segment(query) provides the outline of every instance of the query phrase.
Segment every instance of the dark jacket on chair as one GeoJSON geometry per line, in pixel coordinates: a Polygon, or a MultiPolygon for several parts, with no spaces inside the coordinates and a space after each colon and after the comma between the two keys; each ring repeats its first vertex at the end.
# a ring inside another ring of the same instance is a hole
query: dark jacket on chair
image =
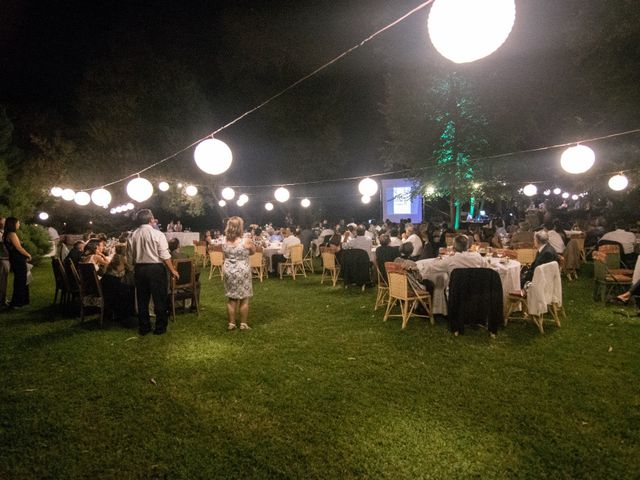
{"type": "Polygon", "coordinates": [[[479,324],[486,325],[491,333],[497,333],[498,326],[503,322],[503,291],[500,276],[496,271],[488,268],[456,268],[451,273],[449,282],[448,317],[450,329],[454,332],[464,333],[464,324],[479,324]]]}
{"type": "Polygon", "coordinates": [[[536,257],[528,270],[521,280],[521,286],[524,286],[525,283],[532,281],[534,271],[537,266],[557,260],[557,254],[554,248],[550,244],[546,244],[542,250],[537,253],[536,257]]]}
{"type": "Polygon", "coordinates": [[[344,283],[345,286],[351,284],[356,284],[360,286],[371,283],[370,268],[371,263],[368,254],[364,250],[358,249],[349,249],[347,250],[342,250],[342,255],[340,259],[341,272],[344,283]]]}

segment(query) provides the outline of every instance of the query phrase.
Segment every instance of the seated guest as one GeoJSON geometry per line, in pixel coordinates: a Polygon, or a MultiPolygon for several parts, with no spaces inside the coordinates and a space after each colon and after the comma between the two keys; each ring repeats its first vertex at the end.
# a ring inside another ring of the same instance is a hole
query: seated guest
{"type": "Polygon", "coordinates": [[[207,245],[209,245],[213,242],[213,238],[210,230],[205,231],[204,240],[205,241],[207,245]]]}
{"type": "Polygon", "coordinates": [[[411,286],[418,292],[426,290],[431,295],[433,295],[435,285],[431,280],[423,279],[420,273],[416,262],[410,259],[410,257],[413,252],[413,248],[412,244],[407,242],[400,247],[400,256],[395,259],[394,263],[399,264],[407,273],[407,278],[411,286]]]}
{"type": "Polygon", "coordinates": [[[345,249],[360,249],[365,251],[369,257],[370,261],[373,261],[372,240],[365,235],[365,229],[363,225],[358,225],[355,230],[355,236],[348,241],[343,247],[345,249]]]}
{"type": "Polygon", "coordinates": [[[289,227],[285,227],[283,230],[284,237],[282,241],[282,245],[278,253],[272,256],[272,262],[273,270],[276,274],[278,271],[278,265],[286,261],[290,256],[290,250],[292,246],[296,245],[301,243],[299,239],[294,235],[289,227]]]}
{"type": "Polygon", "coordinates": [[[135,290],[134,283],[127,280],[127,273],[126,256],[115,254],[106,268],[105,274],[101,277],[101,282],[106,310],[118,321],[122,321],[133,315],[135,311],[135,290]]]}
{"type": "Polygon", "coordinates": [[[400,248],[396,246],[390,246],[390,236],[387,234],[382,234],[379,238],[380,246],[376,249],[375,254],[376,263],[385,281],[387,280],[387,276],[385,266],[384,267],[385,262],[393,262],[396,258],[400,256],[400,248]]]}
{"type": "Polygon", "coordinates": [[[342,243],[342,236],[338,233],[334,233],[330,238],[327,247],[331,253],[337,254],[337,253],[341,251],[342,243]]]}
{"type": "Polygon", "coordinates": [[[315,235],[312,229],[307,225],[303,225],[300,229],[298,236],[303,246],[303,255],[306,256],[310,248],[313,239],[314,241],[315,235]]]}
{"type": "Polygon", "coordinates": [[[402,240],[403,239],[399,238],[399,233],[398,228],[394,226],[389,231],[390,237],[390,241],[389,246],[393,247],[397,247],[399,248],[402,244],[402,240]]]}
{"type": "Polygon", "coordinates": [[[484,268],[486,265],[485,259],[477,252],[468,251],[469,241],[468,237],[465,235],[457,235],[454,239],[453,243],[454,255],[448,255],[443,257],[441,261],[435,261],[432,265],[432,270],[438,272],[438,271],[451,273],[455,268],[484,268]]]}
{"type": "Polygon", "coordinates": [[[329,224],[326,221],[322,223],[322,228],[319,234],[319,238],[323,239],[328,236],[332,236],[335,233],[333,229],[329,228],[329,224]]]}
{"type": "Polygon", "coordinates": [[[270,236],[269,241],[272,242],[282,242],[283,240],[283,235],[281,234],[281,230],[274,230],[274,231],[270,236]]]}
{"type": "Polygon", "coordinates": [[[183,259],[188,258],[186,254],[182,253],[179,249],[180,247],[180,243],[178,239],[177,238],[173,238],[168,241],[169,252],[171,256],[172,259],[183,259]]]}
{"type": "Polygon", "coordinates": [[[103,274],[109,264],[107,257],[103,254],[104,244],[101,240],[93,239],[88,241],[84,247],[80,263],[90,263],[94,264],[96,270],[100,275],[103,274]]]}
{"type": "Polygon", "coordinates": [[[485,238],[486,240],[492,248],[502,249],[503,247],[502,241],[500,236],[494,228],[489,227],[485,229],[485,238]]]}
{"type": "Polygon", "coordinates": [[[518,245],[523,244],[533,245],[534,241],[534,235],[528,222],[524,221],[525,222],[520,222],[518,231],[512,235],[511,244],[513,248],[518,248],[518,245]]]}
{"type": "Polygon", "coordinates": [[[263,235],[263,233],[262,228],[258,227],[254,229],[252,239],[255,246],[258,247],[266,248],[268,245],[268,241],[263,235]]]}
{"type": "Polygon", "coordinates": [[[82,258],[82,254],[84,247],[84,241],[76,241],[66,257],[65,256],[65,261],[67,260],[72,261],[76,266],[80,262],[82,258]]]}
{"type": "Polygon", "coordinates": [[[403,243],[409,243],[413,246],[413,250],[411,256],[413,258],[418,258],[421,253],[423,245],[422,241],[415,231],[414,225],[411,223],[407,223],[405,226],[405,232],[403,236],[403,243]]]}
{"type": "Polygon", "coordinates": [[[565,244],[563,239],[561,235],[556,231],[554,229],[552,224],[546,224],[545,229],[548,235],[548,242],[555,251],[555,253],[562,255],[565,248],[565,244]]]}
{"type": "Polygon", "coordinates": [[[432,227],[426,223],[422,223],[418,229],[418,235],[423,243],[422,250],[419,259],[435,258],[438,253],[438,249],[434,246],[433,237],[432,227]]]}
{"type": "Polygon", "coordinates": [[[544,230],[540,230],[534,233],[534,247],[539,249],[534,261],[528,269],[523,270],[521,278],[521,287],[532,280],[535,268],[540,265],[556,261],[557,256],[556,252],[549,242],[549,234],[544,230]]]}
{"type": "Polygon", "coordinates": [[[600,240],[605,240],[618,242],[621,244],[624,251],[620,253],[626,255],[635,253],[634,252],[636,237],[634,233],[626,231],[623,229],[618,227],[618,225],[614,225],[614,229],[611,231],[603,235],[600,240]]]}
{"type": "Polygon", "coordinates": [[[558,233],[562,240],[564,245],[566,246],[568,244],[569,240],[568,235],[567,237],[566,233],[559,220],[554,220],[553,223],[553,230],[558,233]]]}

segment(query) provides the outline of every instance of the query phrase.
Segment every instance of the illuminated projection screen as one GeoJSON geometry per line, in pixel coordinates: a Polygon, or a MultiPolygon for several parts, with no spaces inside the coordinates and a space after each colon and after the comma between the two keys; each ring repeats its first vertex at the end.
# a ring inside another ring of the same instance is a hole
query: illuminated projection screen
{"type": "Polygon", "coordinates": [[[412,181],[407,179],[390,179],[381,181],[382,186],[383,220],[388,219],[394,222],[398,222],[402,219],[410,218],[412,223],[420,223],[422,220],[422,196],[418,195],[412,199],[410,196],[411,189],[413,185],[412,181]]]}

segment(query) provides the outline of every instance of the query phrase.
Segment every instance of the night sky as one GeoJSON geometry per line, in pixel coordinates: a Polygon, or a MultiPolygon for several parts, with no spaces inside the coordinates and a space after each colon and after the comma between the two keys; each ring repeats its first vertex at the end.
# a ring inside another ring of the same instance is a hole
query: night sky
{"type": "MultiPolygon", "coordinates": [[[[433,69],[457,71],[474,80],[479,101],[485,109],[492,130],[489,154],[558,143],[637,127],[639,100],[637,90],[640,60],[638,34],[639,2],[622,0],[618,2],[535,0],[518,0],[515,29],[503,47],[487,59],[459,67],[440,58],[426,37],[426,8],[279,99],[221,134],[234,150],[234,164],[224,181],[252,185],[302,180],[291,167],[290,144],[280,140],[309,119],[309,130],[299,129],[286,140],[312,144],[315,158],[306,160],[321,167],[332,152],[323,152],[317,137],[318,110],[309,99],[316,95],[339,99],[332,121],[343,137],[338,172],[314,175],[312,168],[303,173],[306,180],[373,173],[384,170],[385,119],[381,112],[385,97],[385,78],[393,76],[410,78],[433,69]]],[[[0,97],[23,140],[32,132],[34,115],[46,114],[48,123],[72,136],[86,119],[78,107],[87,73],[103,64],[153,59],[179,66],[194,77],[207,103],[207,111],[184,139],[174,140],[181,147],[214,130],[421,3],[417,1],[264,1],[114,2],[4,0],[0,20],[0,97]]],[[[176,164],[186,164],[192,156],[190,152],[176,164]]]]}

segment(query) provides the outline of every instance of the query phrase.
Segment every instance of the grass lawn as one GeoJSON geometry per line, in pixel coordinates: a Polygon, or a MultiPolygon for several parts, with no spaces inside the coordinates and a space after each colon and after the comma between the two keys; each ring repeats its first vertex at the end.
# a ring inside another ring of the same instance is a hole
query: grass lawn
{"type": "Polygon", "coordinates": [[[640,478],[640,318],[621,315],[621,308],[596,304],[591,299],[592,281],[585,272],[579,281],[564,284],[565,306],[569,317],[560,330],[550,323],[542,337],[532,323],[512,323],[492,341],[483,329],[468,329],[465,336],[453,338],[442,321],[433,327],[423,320],[411,320],[406,331],[401,331],[399,318],[382,322],[383,311],[373,312],[375,292],[320,286],[318,274],[302,280],[255,282],[250,314],[251,332],[226,332],[225,305],[220,278],[203,279],[201,315],[181,314],[165,336],[136,337],[137,328],[110,324],[98,329],[97,321],[63,318],[50,308],[54,288],[49,262],[35,269],[31,308],[0,315],[0,479],[45,478],[340,478],[640,478]]]}

